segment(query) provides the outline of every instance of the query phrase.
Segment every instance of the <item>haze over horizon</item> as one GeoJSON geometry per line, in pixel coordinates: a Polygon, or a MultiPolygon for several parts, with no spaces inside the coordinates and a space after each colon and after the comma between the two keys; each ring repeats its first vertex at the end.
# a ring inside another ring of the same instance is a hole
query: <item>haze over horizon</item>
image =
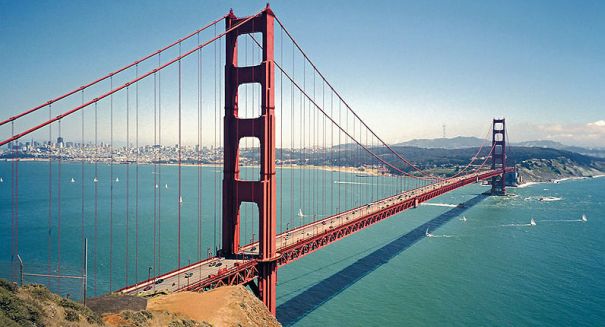
{"type": "MultiPolygon", "coordinates": [[[[447,1],[413,2],[311,1],[300,3],[273,1],[270,5],[325,75],[351,105],[387,143],[396,143],[413,139],[442,137],[442,125],[447,124],[446,137],[457,135],[483,137],[493,117],[506,116],[511,141],[551,140],[570,145],[605,148],[605,39],[601,36],[605,28],[605,3],[600,1],[584,1],[581,6],[572,1],[499,2],[447,1]]],[[[4,77],[0,82],[0,119],[6,118],[81,85],[155,50],[196,29],[203,23],[225,14],[231,8],[240,16],[251,14],[265,6],[265,1],[179,2],[179,6],[161,1],[82,3],[61,1],[46,3],[0,1],[0,67],[4,77]]]]}

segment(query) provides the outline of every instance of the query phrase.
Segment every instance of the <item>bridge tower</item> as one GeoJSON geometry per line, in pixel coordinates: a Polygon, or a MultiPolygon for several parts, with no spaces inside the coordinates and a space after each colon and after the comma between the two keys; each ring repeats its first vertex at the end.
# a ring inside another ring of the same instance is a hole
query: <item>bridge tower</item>
{"type": "Polygon", "coordinates": [[[492,177],[491,183],[492,187],[491,192],[492,195],[505,195],[506,191],[506,180],[505,176],[506,160],[506,137],[505,118],[500,119],[493,119],[492,136],[492,144],[493,148],[492,157],[492,169],[502,169],[502,174],[498,176],[492,177]]]}
{"type": "Polygon", "coordinates": [[[259,261],[258,295],[271,312],[275,315],[276,305],[277,260],[276,243],[276,172],[275,159],[276,147],[275,143],[274,80],[274,15],[268,5],[263,12],[249,20],[250,17],[237,18],[231,11],[226,20],[226,29],[241,23],[238,28],[226,34],[225,97],[224,140],[224,168],[223,191],[222,244],[221,254],[227,257],[235,257],[240,248],[240,207],[243,202],[256,203],[259,211],[259,261]],[[260,142],[260,175],[257,181],[240,180],[239,153],[239,141],[245,137],[256,137],[260,142]],[[259,65],[243,67],[238,66],[238,57],[237,42],[238,36],[253,33],[262,33],[262,61],[259,65]],[[258,83],[261,87],[261,116],[254,118],[240,118],[238,110],[238,86],[248,83],[258,83]]]}

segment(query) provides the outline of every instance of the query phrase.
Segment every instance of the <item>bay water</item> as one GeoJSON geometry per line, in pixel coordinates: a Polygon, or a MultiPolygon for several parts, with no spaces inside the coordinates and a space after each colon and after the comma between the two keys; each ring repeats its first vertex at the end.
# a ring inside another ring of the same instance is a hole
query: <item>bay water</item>
{"type": "MultiPolygon", "coordinates": [[[[527,326],[600,326],[605,322],[605,177],[509,189],[508,197],[491,197],[482,195],[488,188],[478,185],[471,185],[442,196],[419,208],[407,211],[353,235],[280,269],[278,277],[278,319],[286,326],[454,325],[527,326]]],[[[220,246],[222,167],[182,167],[181,205],[178,196],[178,167],[172,166],[138,165],[138,175],[133,165],[97,165],[68,162],[61,164],[61,180],[56,162],[19,162],[19,208],[11,206],[11,162],[0,162],[0,240],[0,277],[15,279],[16,262],[11,252],[11,216],[16,208],[19,216],[18,249],[26,272],[77,275],[83,272],[82,234],[89,240],[89,294],[103,294],[110,289],[109,266],[109,238],[113,238],[111,290],[177,268],[178,208],[181,212],[181,266],[203,258],[220,246]],[[61,203],[61,267],[58,266],[58,207],[61,203]],[[49,190],[49,168],[52,173],[49,190]],[[128,258],[125,250],[128,237],[128,258]]],[[[282,231],[417,185],[394,178],[294,168],[278,169],[278,230],[282,231]]],[[[82,289],[79,280],[27,277],[26,281],[48,284],[52,290],[78,299],[82,289]]],[[[242,243],[258,238],[258,218],[254,205],[244,204],[242,208],[242,243]]],[[[253,178],[258,172],[253,168],[244,168],[241,176],[253,178]]]]}

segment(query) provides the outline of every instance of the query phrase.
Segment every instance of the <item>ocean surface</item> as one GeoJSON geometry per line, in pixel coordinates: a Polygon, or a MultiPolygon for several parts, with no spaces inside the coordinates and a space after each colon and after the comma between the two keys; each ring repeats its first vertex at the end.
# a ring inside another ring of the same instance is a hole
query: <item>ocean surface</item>
{"type": "MultiPolygon", "coordinates": [[[[278,318],[285,326],[402,326],[600,326],[605,322],[605,177],[509,189],[509,197],[491,197],[480,195],[488,188],[478,185],[471,185],[442,196],[417,209],[410,210],[364,230],[280,269],[278,277],[278,318]],[[464,202],[464,208],[455,207],[464,202]]],[[[132,165],[97,166],[77,163],[62,163],[60,180],[57,162],[52,163],[51,187],[49,193],[49,162],[20,162],[19,167],[19,254],[24,259],[24,272],[78,275],[83,272],[82,233],[89,240],[88,295],[101,294],[109,290],[109,239],[113,238],[111,286],[114,290],[158,272],[165,272],[177,267],[178,185],[178,167],[164,166],[159,170],[150,165],[139,165],[137,198],[136,168],[132,165]],[[61,267],[57,266],[59,202],[61,206],[61,267]],[[154,247],[154,216],[157,240],[154,247]]],[[[280,169],[278,173],[278,229],[283,230],[362,203],[413,185],[388,177],[372,177],[318,170],[280,169]]],[[[221,167],[182,167],[181,240],[181,266],[205,257],[220,241],[221,167]],[[198,221],[203,222],[198,234],[198,221]]],[[[11,162],[0,162],[0,240],[0,277],[15,278],[16,259],[11,256],[11,162]]],[[[47,283],[55,291],[78,298],[82,290],[80,280],[60,280],[28,276],[25,281],[47,283]]],[[[257,238],[257,215],[250,204],[242,207],[242,242],[257,238]]],[[[243,169],[243,178],[255,176],[254,169],[243,169]]]]}

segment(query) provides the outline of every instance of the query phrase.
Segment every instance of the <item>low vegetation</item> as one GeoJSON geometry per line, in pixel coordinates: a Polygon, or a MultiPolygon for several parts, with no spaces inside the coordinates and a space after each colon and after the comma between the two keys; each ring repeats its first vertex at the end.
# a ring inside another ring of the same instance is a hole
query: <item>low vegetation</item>
{"type": "Polygon", "coordinates": [[[0,279],[0,326],[94,326],[102,325],[101,317],[85,306],[50,292],[47,288],[41,285],[34,284],[18,287],[13,283],[0,279]]]}
{"type": "Polygon", "coordinates": [[[88,307],[53,293],[44,286],[33,284],[19,287],[14,283],[0,279],[0,327],[35,327],[39,326],[64,327],[104,326],[117,327],[200,327],[223,326],[281,326],[257,298],[241,286],[225,287],[205,293],[184,292],[158,296],[149,300],[150,305],[146,302],[134,301],[131,296],[122,301],[122,296],[110,295],[103,297],[103,301],[97,301],[96,312],[88,307]],[[108,304],[115,300],[113,305],[108,304]]]}

